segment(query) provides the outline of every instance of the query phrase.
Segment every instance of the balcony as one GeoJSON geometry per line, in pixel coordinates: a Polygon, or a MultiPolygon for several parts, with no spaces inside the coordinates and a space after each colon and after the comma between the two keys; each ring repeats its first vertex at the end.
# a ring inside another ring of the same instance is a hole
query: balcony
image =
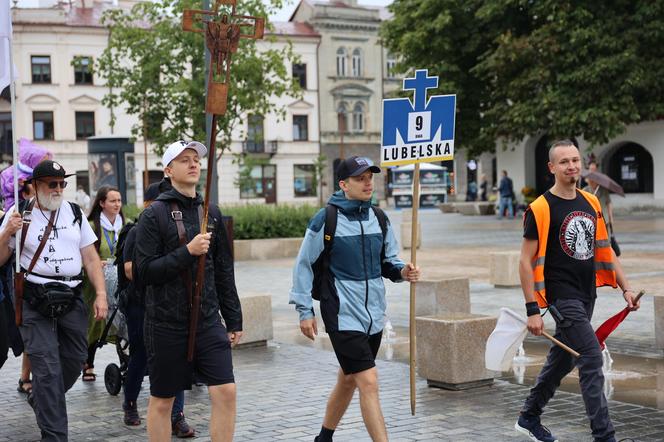
{"type": "Polygon", "coordinates": [[[246,154],[268,154],[273,155],[277,153],[278,147],[278,140],[271,141],[257,140],[246,140],[242,142],[242,152],[246,154]]]}

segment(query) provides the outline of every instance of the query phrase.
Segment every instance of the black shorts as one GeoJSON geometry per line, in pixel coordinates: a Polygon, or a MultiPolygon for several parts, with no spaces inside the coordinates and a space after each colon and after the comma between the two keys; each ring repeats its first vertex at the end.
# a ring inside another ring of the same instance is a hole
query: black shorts
{"type": "Polygon", "coordinates": [[[346,375],[357,373],[374,367],[376,358],[380,345],[382,337],[382,331],[373,335],[367,335],[366,333],[354,331],[338,331],[336,332],[328,332],[329,337],[341,368],[346,375]]]}
{"type": "Polygon", "coordinates": [[[145,323],[144,336],[145,347],[147,354],[151,396],[166,398],[174,397],[179,391],[191,389],[194,371],[198,380],[209,386],[234,383],[231,348],[229,339],[225,328],[220,321],[211,326],[197,331],[193,362],[187,362],[188,330],[174,330],[145,323]]]}

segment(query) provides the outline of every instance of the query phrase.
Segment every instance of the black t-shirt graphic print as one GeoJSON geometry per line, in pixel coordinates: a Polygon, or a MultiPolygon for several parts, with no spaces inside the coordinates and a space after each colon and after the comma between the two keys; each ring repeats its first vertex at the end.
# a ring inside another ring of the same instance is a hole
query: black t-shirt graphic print
{"type": "MultiPolygon", "coordinates": [[[[586,300],[594,299],[596,295],[594,254],[595,248],[596,216],[595,211],[585,198],[578,191],[575,199],[569,200],[558,197],[547,191],[544,195],[549,205],[550,213],[550,223],[548,235],[544,273],[546,292],[546,296],[549,303],[558,298],[572,298],[586,300]]],[[[524,227],[524,238],[538,240],[537,226],[532,211],[527,211],[524,227]]]]}

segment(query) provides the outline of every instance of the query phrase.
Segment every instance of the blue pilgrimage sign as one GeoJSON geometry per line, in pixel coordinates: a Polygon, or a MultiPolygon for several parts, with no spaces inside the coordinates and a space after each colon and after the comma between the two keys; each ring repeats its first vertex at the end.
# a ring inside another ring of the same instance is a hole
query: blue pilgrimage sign
{"type": "Polygon", "coordinates": [[[409,98],[383,99],[383,117],[381,159],[381,167],[429,162],[452,160],[454,153],[454,135],[456,95],[445,95],[431,96],[427,101],[427,90],[438,87],[438,77],[428,77],[428,70],[424,69],[415,71],[415,77],[403,79],[403,90],[414,90],[413,104],[409,98]]]}

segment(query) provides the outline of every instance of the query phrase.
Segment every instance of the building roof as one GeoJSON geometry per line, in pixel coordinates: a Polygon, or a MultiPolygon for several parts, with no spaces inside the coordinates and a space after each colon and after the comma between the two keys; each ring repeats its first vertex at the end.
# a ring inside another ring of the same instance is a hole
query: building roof
{"type": "Polygon", "coordinates": [[[309,24],[302,22],[269,22],[273,27],[273,29],[267,32],[272,35],[306,37],[315,38],[320,38],[320,34],[315,31],[309,24]]]}

